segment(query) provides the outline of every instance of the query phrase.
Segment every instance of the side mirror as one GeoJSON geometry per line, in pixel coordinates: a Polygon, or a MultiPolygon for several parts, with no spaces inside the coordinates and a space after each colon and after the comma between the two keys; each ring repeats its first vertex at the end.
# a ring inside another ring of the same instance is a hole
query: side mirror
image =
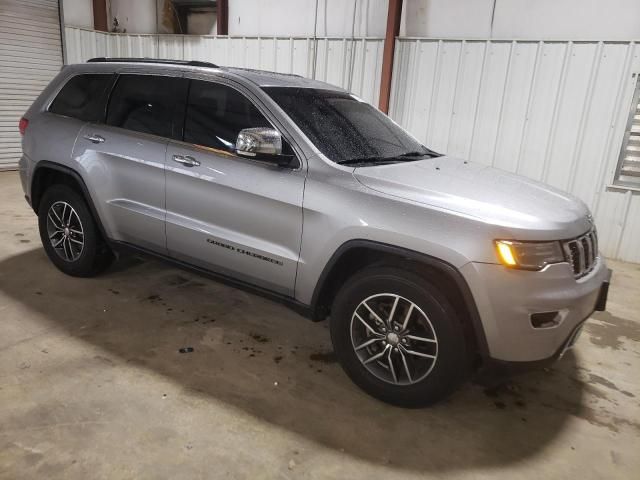
{"type": "Polygon", "coordinates": [[[276,164],[280,166],[289,166],[293,157],[292,155],[283,155],[282,150],[282,138],[279,132],[273,128],[261,127],[256,128],[248,128],[240,131],[236,141],[235,150],[238,155],[258,160],[262,160],[276,164]]]}

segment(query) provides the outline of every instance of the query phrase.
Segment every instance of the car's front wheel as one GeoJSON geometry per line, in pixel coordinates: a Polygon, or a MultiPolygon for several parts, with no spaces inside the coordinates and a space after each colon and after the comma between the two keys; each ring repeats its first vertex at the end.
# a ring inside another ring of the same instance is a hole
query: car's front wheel
{"type": "Polygon", "coordinates": [[[460,383],[467,371],[467,355],[463,329],[450,302],[434,285],[420,275],[392,267],[371,267],[361,271],[348,280],[336,297],[331,312],[331,336],[336,354],[343,368],[352,380],[366,392],[385,402],[406,407],[418,407],[430,404],[445,397],[460,383]]]}
{"type": "Polygon", "coordinates": [[[56,267],[66,274],[81,277],[88,277],[96,275],[105,269],[111,262],[113,258],[112,253],[102,238],[89,209],[83,198],[71,188],[65,185],[54,185],[46,190],[38,208],[39,231],[43,246],[49,258],[56,267]]]}

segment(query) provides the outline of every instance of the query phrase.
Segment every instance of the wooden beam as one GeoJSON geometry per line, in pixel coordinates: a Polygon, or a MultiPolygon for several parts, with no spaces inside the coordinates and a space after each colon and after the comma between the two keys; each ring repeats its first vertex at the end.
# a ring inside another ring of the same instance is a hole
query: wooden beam
{"type": "Polygon", "coordinates": [[[393,68],[393,63],[395,48],[395,42],[396,38],[399,34],[402,8],[403,0],[389,0],[386,30],[383,51],[383,55],[379,101],[379,109],[385,113],[388,113],[390,97],[393,68]]]}
{"type": "Polygon", "coordinates": [[[217,0],[217,35],[228,35],[228,0],[217,0]]]}
{"type": "Polygon", "coordinates": [[[106,0],[93,0],[93,21],[95,30],[104,31],[109,31],[107,16],[106,0]]]}

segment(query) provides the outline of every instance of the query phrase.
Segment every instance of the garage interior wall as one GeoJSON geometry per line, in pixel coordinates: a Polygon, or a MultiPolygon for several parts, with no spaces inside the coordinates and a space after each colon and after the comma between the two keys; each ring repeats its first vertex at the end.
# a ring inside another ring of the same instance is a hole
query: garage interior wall
{"type": "MultiPolygon", "coordinates": [[[[417,37],[402,36],[396,46],[390,115],[430,147],[550,183],[583,199],[595,214],[603,252],[609,257],[640,263],[640,247],[635,239],[640,235],[640,191],[612,186],[636,77],[640,72],[640,49],[634,39],[640,38],[639,3],[631,0],[570,0],[533,2],[494,0],[405,0],[403,31],[417,37]],[[456,9],[473,8],[474,15],[457,15],[457,23],[450,20],[456,9]],[[528,21],[531,25],[514,30],[513,25],[528,21]],[[540,37],[529,37],[537,31],[542,32],[540,37]],[[570,38],[556,38],[561,32],[570,38]]],[[[369,102],[377,105],[382,51],[382,36],[375,36],[385,23],[376,16],[386,9],[386,0],[353,0],[338,4],[329,0],[301,0],[297,11],[289,5],[283,29],[291,28],[286,36],[268,36],[270,27],[279,24],[288,1],[276,4],[255,0],[230,1],[229,37],[102,33],[66,25],[68,62],[82,61],[95,56],[141,56],[209,60],[221,64],[266,69],[318,78],[348,88],[369,102]],[[256,11],[274,17],[271,22],[256,22],[256,11]],[[334,22],[326,15],[332,8],[341,13],[334,22]]],[[[123,0],[110,0],[111,8],[122,8],[123,0]]],[[[147,21],[136,17],[131,19],[141,24],[147,21]]],[[[155,10],[145,13],[152,18],[155,10]]]]}
{"type": "MultiPolygon", "coordinates": [[[[343,37],[347,36],[366,37],[379,37],[384,35],[388,0],[231,0],[229,4],[229,34],[235,36],[300,36],[343,37]]],[[[165,0],[107,0],[107,10],[109,29],[113,28],[113,20],[117,17],[119,28],[127,33],[173,33],[164,22],[165,0]]],[[[66,25],[87,28],[92,28],[93,14],[91,0],[62,0],[66,18],[66,25]]],[[[215,18],[207,20],[205,15],[194,12],[190,16],[188,34],[202,34],[215,33],[215,18]]]]}
{"type": "Polygon", "coordinates": [[[94,27],[93,0],[61,0],[64,14],[64,20],[66,25],[74,25],[80,27],[92,29],[94,27]]]}
{"type": "Polygon", "coordinates": [[[458,39],[483,39],[608,40],[640,40],[640,2],[636,0],[404,0],[403,19],[400,32],[400,36],[458,39]]]}
{"type": "MultiPolygon", "coordinates": [[[[633,40],[640,39],[640,2],[635,0],[404,0],[400,36],[458,39],[633,40]]],[[[385,35],[388,0],[231,0],[229,4],[229,34],[233,36],[283,36],[376,37],[385,35]]],[[[162,23],[165,0],[107,0],[110,29],[115,16],[126,33],[171,33],[162,23]]],[[[66,25],[92,28],[92,0],[62,0],[66,14],[66,25]]]]}
{"type": "Polygon", "coordinates": [[[382,37],[385,33],[388,0],[277,0],[230,0],[229,5],[229,34],[236,36],[252,35],[267,36],[299,36],[344,37],[348,36],[365,37],[382,37]]]}
{"type": "Polygon", "coordinates": [[[0,169],[16,168],[21,154],[21,139],[18,129],[18,124],[21,117],[33,101],[59,71],[63,63],[58,5],[57,0],[0,0],[0,169]]]}

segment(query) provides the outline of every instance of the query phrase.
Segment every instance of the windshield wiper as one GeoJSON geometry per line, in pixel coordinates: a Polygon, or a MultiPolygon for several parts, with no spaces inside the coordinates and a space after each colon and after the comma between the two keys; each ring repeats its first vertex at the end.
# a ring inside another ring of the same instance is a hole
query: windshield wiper
{"type": "Polygon", "coordinates": [[[352,158],[339,161],[337,163],[341,165],[366,164],[369,163],[378,163],[392,161],[396,157],[390,157],[372,156],[370,157],[352,158]]]}
{"type": "Polygon", "coordinates": [[[441,155],[428,149],[425,151],[410,151],[399,155],[387,156],[389,157],[375,156],[347,159],[336,162],[341,165],[368,164],[388,163],[414,161],[413,157],[435,157],[441,155]]]}
{"type": "Polygon", "coordinates": [[[426,151],[410,151],[397,156],[403,158],[407,157],[428,156],[432,157],[439,156],[441,155],[429,149],[426,149],[426,151]]]}

